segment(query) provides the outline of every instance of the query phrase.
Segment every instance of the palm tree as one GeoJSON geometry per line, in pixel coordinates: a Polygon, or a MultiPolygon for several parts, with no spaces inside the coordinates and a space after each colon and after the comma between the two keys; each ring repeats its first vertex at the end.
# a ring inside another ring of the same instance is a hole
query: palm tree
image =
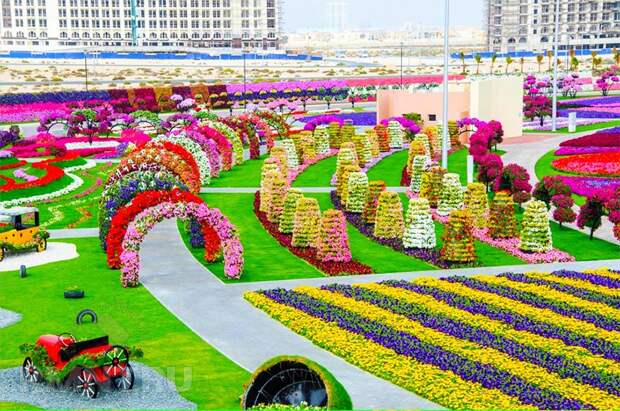
{"type": "Polygon", "coordinates": [[[537,55],[536,58],[538,66],[538,71],[540,74],[542,65],[544,58],[544,56],[542,55],[537,55]]]}
{"type": "Polygon", "coordinates": [[[459,57],[461,61],[462,66],[462,70],[461,74],[465,75],[466,73],[466,68],[465,57],[466,59],[465,53],[461,51],[459,54],[459,57]]]}
{"type": "Polygon", "coordinates": [[[571,59],[571,70],[573,71],[577,71],[578,67],[580,63],[579,59],[575,56],[574,55],[571,59]]]}
{"type": "Polygon", "coordinates": [[[493,53],[491,57],[491,74],[495,73],[494,72],[494,68],[497,58],[497,57],[496,53],[493,53]]]}
{"type": "Polygon", "coordinates": [[[507,56],[505,60],[506,62],[505,74],[508,74],[509,68],[510,66],[514,61],[511,56],[507,56]]]}
{"type": "Polygon", "coordinates": [[[474,57],[474,59],[476,63],[476,74],[479,75],[479,71],[482,60],[482,58],[480,54],[476,54],[474,57]]]}
{"type": "Polygon", "coordinates": [[[548,64],[548,72],[551,72],[552,68],[553,51],[552,50],[548,50],[547,52],[548,64]]]}
{"type": "Polygon", "coordinates": [[[598,64],[597,61],[598,52],[592,50],[591,55],[592,73],[593,77],[596,68],[598,64]]]}
{"type": "Polygon", "coordinates": [[[526,58],[522,57],[519,59],[520,67],[520,73],[522,74],[524,73],[524,69],[525,59],[526,58]]]}
{"type": "Polygon", "coordinates": [[[620,65],[620,51],[618,51],[618,49],[614,47],[612,50],[612,52],[614,60],[616,66],[620,65]]]}

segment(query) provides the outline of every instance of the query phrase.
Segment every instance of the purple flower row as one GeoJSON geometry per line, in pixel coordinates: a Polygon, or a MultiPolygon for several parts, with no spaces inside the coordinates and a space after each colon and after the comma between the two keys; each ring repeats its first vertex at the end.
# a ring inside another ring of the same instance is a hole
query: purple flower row
{"type": "Polygon", "coordinates": [[[358,229],[363,235],[384,246],[390,247],[394,250],[426,262],[434,266],[441,268],[449,268],[455,266],[441,259],[440,253],[435,249],[404,248],[403,244],[401,239],[385,239],[374,236],[374,225],[365,223],[361,214],[348,212],[343,207],[335,191],[331,191],[331,198],[335,209],[343,211],[346,217],[348,222],[358,229]]]}
{"type": "Polygon", "coordinates": [[[487,389],[497,389],[508,395],[516,397],[523,403],[534,405],[543,409],[593,409],[592,405],[576,400],[567,398],[553,391],[541,388],[512,374],[489,365],[467,359],[439,346],[424,342],[414,335],[396,330],[386,325],[303,294],[281,289],[265,291],[264,295],[276,302],[292,307],[321,320],[332,323],[345,330],[355,334],[360,335],[373,342],[394,351],[400,355],[414,359],[422,363],[432,365],[444,370],[452,372],[464,380],[480,384],[487,389]]]}
{"type": "MultiPolygon", "coordinates": [[[[575,111],[577,114],[577,118],[583,118],[592,119],[596,118],[599,119],[614,119],[619,117],[617,113],[613,113],[604,111],[599,111],[595,109],[590,110],[585,110],[575,111]]],[[[558,110],[558,117],[568,117],[568,113],[574,110],[558,110]]]]}
{"type": "Polygon", "coordinates": [[[615,178],[580,176],[560,176],[560,179],[570,187],[573,193],[581,196],[590,197],[595,194],[597,194],[605,201],[606,201],[614,197],[617,189],[620,189],[620,179],[615,178]]]}
{"type": "Polygon", "coordinates": [[[601,294],[596,292],[576,287],[542,279],[530,277],[520,273],[507,273],[499,275],[499,277],[504,277],[514,281],[548,287],[552,288],[558,291],[573,295],[573,296],[594,302],[605,304],[611,307],[620,309],[620,297],[601,294]]]}
{"type": "Polygon", "coordinates": [[[506,308],[496,306],[433,287],[411,283],[404,281],[388,281],[384,284],[431,296],[452,306],[471,313],[484,315],[494,320],[501,321],[510,325],[515,329],[531,332],[547,338],[553,338],[561,340],[567,344],[583,347],[594,353],[616,361],[620,361],[620,347],[616,347],[613,343],[600,338],[578,334],[553,324],[536,320],[512,311],[506,308]]]}
{"type": "Polygon", "coordinates": [[[598,147],[594,146],[586,147],[573,147],[569,146],[567,147],[561,147],[555,152],[555,156],[579,155],[586,154],[609,153],[620,152],[620,147],[598,147]]]}
{"type": "Polygon", "coordinates": [[[616,395],[620,394],[620,376],[611,374],[601,373],[585,365],[574,361],[560,355],[556,355],[544,350],[529,346],[493,333],[484,329],[467,324],[430,310],[421,304],[410,303],[366,289],[355,286],[332,284],[321,288],[339,293],[355,300],[367,302],[396,314],[402,315],[427,327],[463,340],[469,341],[482,346],[495,349],[521,361],[529,362],[535,364],[559,375],[563,378],[572,378],[579,382],[597,387],[616,395]]]}
{"type": "Polygon", "coordinates": [[[616,289],[620,287],[620,279],[616,279],[593,274],[564,270],[562,270],[553,272],[554,275],[561,277],[570,278],[588,281],[594,284],[616,289]]]}
{"type": "Polygon", "coordinates": [[[314,126],[321,124],[328,124],[331,122],[337,122],[342,124],[347,120],[351,120],[354,126],[375,126],[377,123],[377,112],[354,112],[352,113],[345,113],[326,115],[308,116],[299,118],[298,120],[304,123],[314,124],[314,126]],[[326,123],[327,120],[330,120],[326,123]]]}
{"type": "Polygon", "coordinates": [[[593,311],[584,309],[559,301],[548,298],[542,297],[533,293],[521,291],[507,286],[486,283],[477,279],[456,276],[445,279],[450,282],[463,284],[472,289],[495,294],[542,309],[548,309],[561,315],[592,323],[594,325],[600,328],[611,331],[620,331],[620,322],[616,319],[603,316],[593,311]]]}

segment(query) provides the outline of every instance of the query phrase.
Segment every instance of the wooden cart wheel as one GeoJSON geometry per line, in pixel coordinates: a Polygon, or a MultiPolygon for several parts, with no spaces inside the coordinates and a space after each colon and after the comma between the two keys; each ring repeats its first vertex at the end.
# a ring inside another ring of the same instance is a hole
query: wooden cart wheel
{"type": "Polygon", "coordinates": [[[77,376],[75,382],[75,387],[77,392],[82,396],[88,399],[93,399],[97,397],[99,389],[96,378],[95,374],[92,370],[87,368],[83,368],[77,376]]]}
{"type": "Polygon", "coordinates": [[[45,239],[41,239],[37,242],[37,246],[36,248],[37,252],[42,252],[46,250],[47,246],[47,240],[45,239]]]}
{"type": "Polygon", "coordinates": [[[102,369],[105,375],[110,378],[114,378],[121,377],[125,371],[128,366],[129,356],[128,351],[124,347],[115,345],[113,346],[104,353],[104,362],[102,369]]]}
{"type": "Polygon", "coordinates": [[[117,389],[122,390],[131,390],[133,387],[135,378],[133,370],[130,364],[126,364],[125,370],[121,376],[112,379],[114,385],[117,389]]]}
{"type": "Polygon", "coordinates": [[[42,377],[38,369],[34,365],[32,360],[30,357],[26,357],[23,363],[22,370],[22,375],[26,382],[31,383],[37,383],[42,381],[42,377]]]}

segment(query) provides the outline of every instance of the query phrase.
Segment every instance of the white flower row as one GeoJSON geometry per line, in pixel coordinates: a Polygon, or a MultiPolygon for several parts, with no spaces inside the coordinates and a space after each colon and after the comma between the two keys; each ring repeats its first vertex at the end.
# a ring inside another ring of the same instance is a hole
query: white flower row
{"type": "Polygon", "coordinates": [[[82,142],[66,143],[65,146],[67,150],[75,150],[95,148],[114,148],[120,144],[116,141],[97,141],[90,143],[86,142],[82,142]]]}

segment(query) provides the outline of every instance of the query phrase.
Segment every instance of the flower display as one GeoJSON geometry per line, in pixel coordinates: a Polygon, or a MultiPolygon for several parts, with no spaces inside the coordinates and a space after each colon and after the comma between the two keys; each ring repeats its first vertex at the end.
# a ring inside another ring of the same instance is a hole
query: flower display
{"type": "Polygon", "coordinates": [[[368,179],[365,173],[361,172],[351,172],[348,177],[348,184],[347,189],[348,193],[346,197],[346,207],[347,211],[355,213],[363,213],[369,190],[369,186],[368,179]]]}
{"type": "Polygon", "coordinates": [[[380,150],[377,132],[373,129],[366,129],[365,132],[367,136],[368,140],[370,144],[371,157],[375,157],[379,156],[380,152],[380,150]]]}
{"type": "Polygon", "coordinates": [[[422,156],[426,155],[426,151],[422,142],[418,140],[413,140],[410,145],[408,152],[408,156],[406,168],[407,173],[410,175],[412,174],[413,163],[415,156],[422,156]]]}
{"type": "Polygon", "coordinates": [[[552,163],[553,168],[561,171],[583,175],[600,176],[609,176],[620,177],[620,152],[613,152],[611,153],[604,153],[580,155],[571,156],[555,159],[552,163]]]}
{"type": "Polygon", "coordinates": [[[402,239],[404,230],[403,207],[398,193],[387,191],[382,191],[379,195],[376,214],[374,230],[374,237],[385,239],[402,239]]]}
{"type": "MultiPolygon", "coordinates": [[[[427,134],[416,134],[413,141],[417,143],[417,145],[422,145],[424,151],[423,154],[429,157],[431,157],[434,155],[434,151],[431,147],[429,138],[427,134]]],[[[419,151],[419,147],[417,150],[419,151]]]]}
{"type": "Polygon", "coordinates": [[[362,170],[356,165],[350,165],[344,164],[341,169],[342,173],[338,177],[338,184],[336,188],[336,194],[339,195],[343,204],[346,205],[349,191],[349,177],[352,173],[356,173],[362,170]]]}
{"type": "Polygon", "coordinates": [[[307,163],[312,161],[316,158],[317,154],[316,149],[316,142],[314,137],[311,132],[303,132],[301,135],[301,139],[300,143],[302,154],[302,162],[307,163]]]}
{"type": "Polygon", "coordinates": [[[390,150],[390,138],[389,136],[387,127],[385,127],[381,125],[377,125],[374,129],[378,139],[379,147],[381,152],[389,152],[390,150]]]}
{"type": "Polygon", "coordinates": [[[403,147],[404,139],[404,132],[402,127],[400,123],[396,121],[390,121],[388,128],[389,146],[391,149],[395,148],[399,148],[403,147]]]}
{"type": "Polygon", "coordinates": [[[436,237],[435,228],[432,217],[429,203],[427,199],[419,198],[410,200],[406,216],[404,233],[403,238],[403,247],[408,248],[435,249],[436,244],[436,237]]]}
{"type": "Polygon", "coordinates": [[[278,167],[280,168],[281,174],[285,177],[289,177],[289,170],[288,161],[285,149],[281,146],[277,146],[272,149],[269,156],[277,160],[278,167]]]}
{"type": "Polygon", "coordinates": [[[382,192],[386,190],[386,185],[384,181],[369,181],[369,187],[364,207],[363,214],[363,221],[367,224],[374,224],[375,222],[378,203],[379,196],[382,192]]]}
{"type": "Polygon", "coordinates": [[[485,186],[480,183],[470,183],[467,187],[464,194],[464,209],[468,210],[471,216],[474,227],[479,228],[486,227],[487,223],[488,201],[485,186]]]}
{"type": "Polygon", "coordinates": [[[293,232],[295,220],[295,215],[299,199],[303,197],[302,193],[299,189],[291,188],[287,193],[284,202],[284,206],[283,211],[280,217],[279,226],[279,232],[285,234],[292,234],[293,232]]]}
{"type": "Polygon", "coordinates": [[[290,139],[282,139],[281,142],[281,146],[285,150],[287,161],[288,168],[292,169],[296,169],[300,165],[299,160],[294,142],[290,139]]]}
{"type": "Polygon", "coordinates": [[[463,189],[460,183],[460,178],[458,174],[452,173],[448,173],[443,176],[442,188],[437,210],[437,214],[444,216],[449,215],[454,210],[462,209],[463,203],[463,189]]]}
{"type": "Polygon", "coordinates": [[[430,163],[430,158],[425,155],[416,155],[413,160],[413,163],[411,175],[410,190],[414,193],[419,193],[421,184],[422,176],[426,171],[430,163]]]}
{"type": "Polygon", "coordinates": [[[330,143],[330,147],[336,149],[340,148],[342,143],[341,132],[341,128],[342,124],[336,121],[332,121],[328,124],[328,128],[327,130],[329,138],[330,143]]]}
{"type": "Polygon", "coordinates": [[[318,200],[314,198],[303,197],[298,200],[294,220],[292,243],[293,247],[310,247],[315,248],[317,243],[319,228],[319,223],[321,216],[318,200]]]}
{"type": "Polygon", "coordinates": [[[282,176],[280,168],[278,163],[278,159],[271,157],[266,159],[262,166],[261,171],[260,192],[261,196],[259,209],[261,212],[268,213],[272,199],[272,194],[271,190],[272,186],[270,180],[279,175],[282,176]]]}
{"type": "Polygon", "coordinates": [[[398,122],[407,134],[408,140],[412,140],[414,136],[420,132],[420,127],[413,121],[401,116],[402,117],[392,117],[385,119],[381,121],[381,125],[388,127],[390,122],[394,121],[398,122]]]}
{"type": "Polygon", "coordinates": [[[352,259],[346,227],[346,219],[342,212],[337,210],[329,209],[324,212],[320,222],[320,226],[317,244],[317,258],[325,262],[334,262],[349,263],[352,259]]]}
{"type": "Polygon", "coordinates": [[[360,167],[365,167],[370,161],[372,157],[371,150],[370,142],[366,134],[357,134],[353,136],[353,143],[355,147],[357,156],[359,163],[360,167]]]}
{"type": "Polygon", "coordinates": [[[352,164],[359,165],[359,162],[356,149],[354,143],[350,142],[345,142],[341,146],[337,156],[337,161],[336,165],[337,169],[341,167],[344,161],[350,161],[352,164]]]}
{"type": "Polygon", "coordinates": [[[522,222],[520,249],[527,252],[547,252],[553,249],[551,232],[547,212],[547,208],[544,202],[536,200],[532,200],[526,204],[522,222]]]}
{"type": "Polygon", "coordinates": [[[262,191],[270,194],[270,200],[267,206],[267,211],[266,211],[268,220],[273,223],[278,223],[283,212],[285,200],[288,188],[286,179],[283,176],[279,170],[271,170],[266,179],[266,188],[262,191]]]}
{"type": "Polygon", "coordinates": [[[435,209],[438,205],[443,189],[443,183],[444,175],[448,172],[444,169],[437,166],[430,168],[429,172],[423,173],[420,186],[420,197],[428,200],[431,207],[435,209]]]}
{"type": "Polygon", "coordinates": [[[218,148],[220,155],[223,170],[229,171],[234,165],[242,165],[244,160],[243,153],[243,146],[239,137],[233,129],[220,122],[216,122],[208,121],[206,125],[199,126],[196,130],[197,131],[215,142],[218,148]]]}
{"type": "Polygon", "coordinates": [[[329,153],[330,149],[330,141],[327,128],[324,124],[316,128],[314,133],[314,137],[316,141],[316,149],[317,155],[325,155],[329,153]]]}
{"type": "Polygon", "coordinates": [[[457,263],[462,263],[466,264],[475,262],[477,259],[476,251],[474,246],[473,229],[472,219],[470,213],[466,210],[462,210],[454,209],[450,214],[448,222],[446,226],[442,237],[443,245],[441,252],[442,258],[447,261],[457,263]]]}
{"type": "Polygon", "coordinates": [[[352,121],[348,120],[345,120],[344,123],[341,128],[340,133],[340,138],[341,144],[347,143],[351,143],[353,141],[353,137],[355,134],[355,128],[352,121]]]}
{"type": "Polygon", "coordinates": [[[590,240],[592,240],[594,233],[602,224],[602,217],[604,213],[604,201],[596,194],[587,199],[586,203],[580,207],[580,211],[577,220],[577,227],[582,228],[586,227],[590,228],[590,240]]]}
{"type": "Polygon", "coordinates": [[[351,113],[329,114],[314,116],[310,116],[298,118],[299,121],[305,123],[304,129],[312,131],[318,127],[324,125],[334,122],[337,122],[342,125],[347,120],[351,121],[354,126],[374,126],[376,123],[376,112],[353,112],[351,113]]]}
{"type": "Polygon", "coordinates": [[[604,130],[581,137],[565,141],[560,143],[560,147],[586,148],[589,147],[620,147],[620,129],[616,128],[604,130]]]}
{"type": "Polygon", "coordinates": [[[511,238],[518,235],[514,207],[514,202],[511,196],[507,193],[502,191],[495,194],[494,198],[491,202],[488,225],[488,234],[493,238],[511,238]]]}
{"type": "Polygon", "coordinates": [[[202,149],[200,145],[189,138],[185,136],[172,134],[165,136],[159,136],[152,140],[153,142],[164,141],[169,141],[182,147],[189,153],[190,153],[196,162],[200,173],[201,182],[203,186],[210,184],[211,172],[210,162],[208,156],[202,149]]]}

